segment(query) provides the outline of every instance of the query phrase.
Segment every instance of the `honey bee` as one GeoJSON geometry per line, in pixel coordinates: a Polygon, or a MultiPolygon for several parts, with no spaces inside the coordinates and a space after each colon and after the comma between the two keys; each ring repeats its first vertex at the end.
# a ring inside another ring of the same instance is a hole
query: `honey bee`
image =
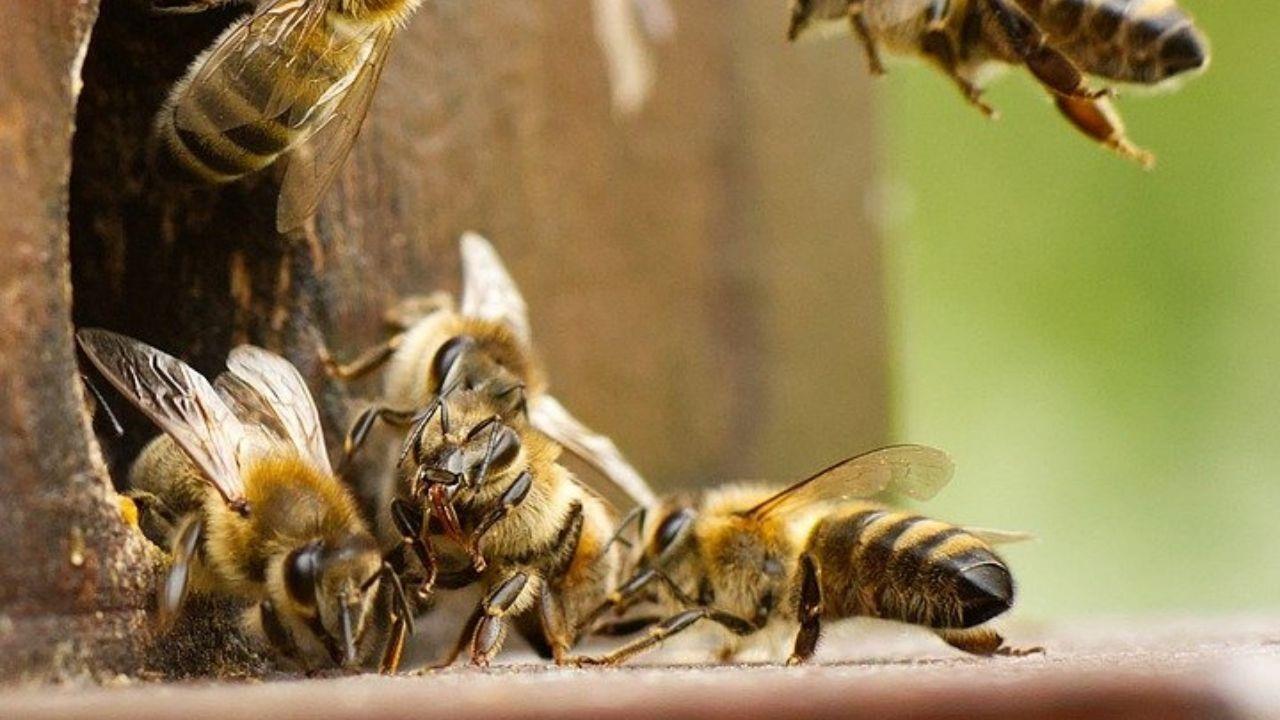
{"type": "Polygon", "coordinates": [[[475,390],[488,396],[503,420],[519,416],[588,463],[634,502],[647,505],[657,499],[650,487],[609,438],[589,430],[549,393],[544,372],[532,346],[526,302],[491,244],[476,233],[466,233],[460,240],[463,285],[460,306],[455,308],[452,298],[443,294],[406,299],[390,315],[401,331],[345,366],[335,361],[320,342],[319,353],[329,375],[344,380],[356,379],[386,365],[382,401],[363,412],[352,426],[345,447],[347,459],[360,448],[378,419],[400,428],[410,427],[437,398],[451,390],[475,390]]]}
{"type": "Polygon", "coordinates": [[[478,582],[484,590],[483,598],[463,628],[457,644],[440,665],[450,664],[469,646],[471,664],[485,666],[498,654],[512,621],[540,653],[563,664],[574,661],[569,654],[618,580],[622,560],[618,545],[610,541],[618,521],[610,506],[557,462],[561,448],[518,416],[505,419],[491,396],[471,389],[443,395],[407,438],[399,469],[399,492],[391,507],[395,524],[430,576],[424,583],[433,583],[437,572],[436,539],[442,534],[456,541],[470,557],[483,557],[483,565],[459,564],[441,574],[443,586],[454,588],[478,582]]]}
{"type": "Polygon", "coordinates": [[[1150,168],[1155,157],[1129,142],[1121,118],[1109,100],[1110,91],[1090,89],[1085,74],[1116,82],[1157,87],[1205,68],[1210,60],[1207,42],[1189,15],[1170,0],[793,0],[788,37],[793,40],[817,25],[847,24],[862,41],[872,74],[884,74],[880,51],[926,59],[951,77],[967,100],[990,117],[996,113],[981,100],[985,82],[999,64],[1024,66],[1052,95],[1059,112],[1086,136],[1150,168]]]}
{"type": "Polygon", "coordinates": [[[917,444],[887,447],[842,461],[781,491],[759,486],[728,486],[669,499],[635,516],[639,524],[642,549],[632,574],[593,616],[611,609],[623,610],[648,596],[672,613],[639,638],[601,657],[577,659],[582,664],[617,664],[706,619],[723,629],[724,646],[719,656],[727,661],[754,638],[765,639],[776,629],[795,633],[788,664],[808,661],[817,646],[822,622],[861,616],[899,621],[929,627],[950,645],[974,655],[1019,655],[1035,651],[1008,648],[999,634],[982,625],[1011,608],[1015,594],[1012,575],[991,544],[1026,539],[1027,534],[959,527],[890,508],[864,499],[888,490],[927,500],[947,483],[954,470],[950,459],[944,452],[917,444]]]}
{"type": "Polygon", "coordinates": [[[383,559],[350,494],[331,471],[316,408],[305,383],[289,362],[258,347],[242,346],[230,351],[227,370],[212,384],[185,363],[139,341],[97,328],[77,332],[80,347],[105,377],[165,433],[145,447],[129,473],[134,498],[153,519],[152,527],[167,528],[173,564],[159,592],[159,614],[165,626],[177,615],[190,589],[223,594],[253,603],[243,618],[247,630],[264,638],[280,658],[308,670],[332,666],[352,667],[373,652],[375,637],[369,621],[381,583],[389,583],[391,620],[381,658],[381,669],[394,671],[412,619],[397,576],[383,559]]]}
{"type": "Polygon", "coordinates": [[[614,111],[620,115],[630,115],[639,111],[650,97],[654,83],[654,60],[645,40],[662,42],[670,39],[674,33],[676,24],[674,11],[666,0],[593,0],[596,36],[606,61],[614,111]]]}
{"type": "MultiPolygon", "coordinates": [[[[288,165],[282,181],[276,227],[283,233],[299,227],[312,215],[347,156],[362,125],[381,74],[391,38],[417,8],[422,0],[258,0],[252,13],[234,23],[191,66],[172,91],[156,119],[156,135],[178,165],[199,180],[216,184],[231,182],[268,167],[287,153],[288,165]]],[[[152,0],[156,10],[171,13],[197,12],[236,0],[152,0]]]]}

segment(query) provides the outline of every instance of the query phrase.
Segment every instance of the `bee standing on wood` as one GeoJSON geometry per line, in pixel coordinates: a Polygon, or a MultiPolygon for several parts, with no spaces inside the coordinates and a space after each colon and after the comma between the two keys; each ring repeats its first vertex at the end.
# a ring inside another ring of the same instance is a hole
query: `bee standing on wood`
{"type": "Polygon", "coordinates": [[[384,561],[350,494],[331,470],[316,409],[306,385],[290,362],[257,347],[241,346],[229,353],[228,370],[211,383],[184,363],[141,342],[104,330],[85,329],[76,334],[81,348],[105,378],[166,433],[146,446],[129,473],[134,497],[153,519],[152,527],[169,525],[173,564],[159,596],[159,614],[167,624],[180,609],[189,588],[229,595],[255,603],[246,613],[245,626],[262,635],[279,656],[309,670],[335,666],[350,667],[364,660],[378,634],[370,631],[370,615],[382,582],[390,583],[392,620],[381,661],[383,671],[395,671],[412,620],[397,577],[384,561]]]}
{"type": "MultiPolygon", "coordinates": [[[[440,395],[455,391],[475,391],[487,396],[493,412],[504,421],[519,418],[576,454],[637,504],[651,504],[656,498],[645,481],[610,439],[587,428],[548,392],[544,371],[532,347],[526,302],[489,241],[476,234],[467,232],[460,241],[463,287],[458,309],[446,294],[406,299],[391,314],[401,331],[348,365],[338,364],[320,344],[321,358],[331,376],[345,380],[359,378],[385,365],[383,399],[359,415],[347,437],[343,467],[361,446],[378,420],[413,431],[423,428],[422,418],[436,407],[440,395]]],[[[405,447],[419,444],[410,436],[405,447]]]]}
{"type": "Polygon", "coordinates": [[[483,559],[479,565],[466,563],[466,557],[440,573],[442,587],[459,587],[478,581],[484,590],[483,599],[469,618],[445,666],[468,647],[471,664],[485,666],[498,654],[511,621],[541,654],[562,664],[574,660],[567,654],[586,630],[591,611],[603,604],[619,578],[622,560],[619,546],[611,542],[617,518],[610,506],[557,462],[561,448],[517,417],[504,419],[486,393],[462,389],[444,396],[408,437],[399,469],[399,492],[391,507],[396,526],[434,580],[436,569],[435,544],[439,534],[461,539],[468,557],[483,559]]]}
{"type": "MultiPolygon", "coordinates": [[[[382,71],[391,38],[422,0],[260,0],[251,14],[237,21],[194,61],[185,76],[177,83],[156,119],[156,133],[173,161],[196,178],[208,183],[228,183],[270,166],[283,155],[289,155],[277,213],[277,227],[282,233],[300,227],[312,214],[346,158],[361,127],[382,71]]],[[[198,12],[236,0],[152,0],[157,11],[172,13],[198,12]]]]}
{"type": "Polygon", "coordinates": [[[579,659],[584,664],[617,664],[706,619],[726,630],[720,657],[726,661],[754,637],[767,637],[766,628],[784,628],[795,634],[789,664],[807,661],[817,648],[822,622],[861,616],[894,620],[932,628],[947,644],[976,655],[1030,653],[1006,647],[1000,635],[982,625],[1012,607],[1015,586],[1008,568],[990,545],[1027,538],[1024,534],[962,528],[860,499],[887,491],[902,492],[919,499],[931,498],[950,478],[954,468],[947,454],[927,446],[903,445],[881,449],[843,461],[781,491],[757,486],[729,486],[671,498],[635,516],[639,521],[643,552],[630,579],[594,614],[620,610],[648,596],[673,613],[652,625],[644,636],[602,657],[579,659]]]}
{"type": "Polygon", "coordinates": [[[1209,56],[1207,43],[1189,15],[1170,0],[793,0],[789,38],[793,40],[818,25],[849,27],[863,42],[872,74],[884,74],[881,52],[925,58],[952,78],[966,98],[988,116],[995,112],[981,100],[985,82],[999,64],[1023,66],[1051,93],[1060,112],[1086,136],[1148,167],[1155,157],[1131,143],[1106,91],[1090,89],[1085,74],[1116,82],[1156,87],[1207,67],[1209,56]]]}

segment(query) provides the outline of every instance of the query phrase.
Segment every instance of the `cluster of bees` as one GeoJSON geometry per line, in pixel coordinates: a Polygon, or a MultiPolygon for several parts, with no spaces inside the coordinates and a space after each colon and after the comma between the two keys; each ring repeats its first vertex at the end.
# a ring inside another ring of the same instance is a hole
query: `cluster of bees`
{"type": "MultiPolygon", "coordinates": [[[[824,623],[863,615],[928,627],[955,648],[978,655],[1021,654],[986,624],[1012,607],[1015,583],[993,546],[1026,538],[1020,533],[961,527],[890,508],[876,499],[887,493],[928,500],[950,480],[954,465],[943,451],[919,445],[891,446],[849,458],[788,486],[729,485],[658,498],[610,439],[587,428],[552,396],[534,351],[525,301],[490,243],[471,233],[461,239],[463,289],[458,303],[441,293],[402,304],[399,332],[346,366],[320,350],[320,360],[333,377],[347,380],[382,371],[384,393],[352,423],[337,472],[331,464],[317,408],[303,379],[290,362],[259,347],[238,346],[212,382],[173,356],[108,330],[82,329],[76,335],[83,352],[107,380],[163,431],[135,460],[128,483],[146,534],[170,549],[172,565],[160,591],[158,613],[166,623],[177,615],[190,591],[228,595],[246,603],[245,627],[281,661],[308,670],[350,666],[396,672],[416,617],[438,593],[476,586],[481,596],[446,661],[466,652],[474,665],[486,665],[498,655],[512,626],[556,664],[618,664],[695,625],[717,630],[723,661],[778,628],[791,634],[788,663],[804,662],[814,654],[824,623]],[[375,518],[363,515],[345,481],[345,470],[379,423],[395,430],[400,448],[386,474],[389,490],[375,518]],[[595,656],[578,653],[586,637],[631,635],[612,651],[595,656]],[[597,479],[581,479],[560,463],[564,449],[586,461],[597,479]],[[607,482],[633,507],[614,508],[594,483],[607,482]]],[[[354,141],[382,72],[390,42],[421,0],[265,0],[229,28],[191,67],[158,114],[155,133],[176,163],[204,182],[230,182],[285,160],[277,225],[288,231],[309,218],[354,141]]],[[[1206,65],[1206,45],[1187,15],[1170,0],[794,0],[789,37],[796,38],[816,26],[844,26],[862,38],[873,71],[881,72],[881,52],[925,57],[953,78],[967,99],[990,115],[981,97],[984,78],[999,65],[1024,66],[1047,89],[1066,118],[1093,139],[1145,164],[1151,157],[1130,143],[1106,93],[1089,88],[1085,75],[1152,86],[1206,65]]],[[[163,12],[194,12],[226,0],[153,0],[163,12]]],[[[671,28],[669,7],[651,0],[636,7],[656,26],[671,28]]],[[[626,16],[612,0],[596,1],[603,18],[626,16]]]]}

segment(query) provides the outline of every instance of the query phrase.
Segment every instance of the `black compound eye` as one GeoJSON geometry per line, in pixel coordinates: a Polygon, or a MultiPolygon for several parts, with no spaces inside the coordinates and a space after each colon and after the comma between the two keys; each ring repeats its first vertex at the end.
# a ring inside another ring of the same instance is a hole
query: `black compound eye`
{"type": "Polygon", "coordinates": [[[284,565],[284,579],[286,591],[295,602],[307,607],[314,607],[316,602],[316,591],[319,575],[320,558],[322,550],[319,543],[315,542],[293,551],[286,559],[284,565]]]}
{"type": "Polygon", "coordinates": [[[691,524],[694,518],[694,512],[688,508],[683,508],[667,515],[660,524],[655,535],[656,550],[660,553],[667,551],[681,536],[691,524]]]}
{"type": "Polygon", "coordinates": [[[451,371],[457,363],[460,357],[475,344],[474,338],[464,335],[459,335],[448,340],[440,347],[433,359],[431,368],[432,376],[437,392],[442,388],[451,371]]]}
{"type": "Polygon", "coordinates": [[[521,447],[521,443],[519,437],[514,430],[504,425],[497,432],[497,436],[494,441],[491,467],[502,468],[511,465],[516,459],[521,447]]]}

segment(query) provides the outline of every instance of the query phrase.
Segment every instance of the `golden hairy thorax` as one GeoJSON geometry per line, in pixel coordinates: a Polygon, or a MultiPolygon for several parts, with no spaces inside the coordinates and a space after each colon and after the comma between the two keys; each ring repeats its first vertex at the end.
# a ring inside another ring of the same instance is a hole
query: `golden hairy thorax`
{"type": "Polygon", "coordinates": [[[229,590],[246,594],[255,592],[266,580],[268,559],[289,552],[314,539],[337,538],[364,531],[364,526],[353,500],[336,478],[319,472],[309,463],[291,452],[281,452],[258,460],[245,473],[246,494],[251,510],[248,519],[229,511],[219,495],[211,490],[206,495],[206,551],[210,568],[226,583],[229,590]]]}
{"type": "Polygon", "coordinates": [[[421,3],[421,0],[330,0],[331,11],[360,22],[383,22],[402,25],[421,3]]]}

